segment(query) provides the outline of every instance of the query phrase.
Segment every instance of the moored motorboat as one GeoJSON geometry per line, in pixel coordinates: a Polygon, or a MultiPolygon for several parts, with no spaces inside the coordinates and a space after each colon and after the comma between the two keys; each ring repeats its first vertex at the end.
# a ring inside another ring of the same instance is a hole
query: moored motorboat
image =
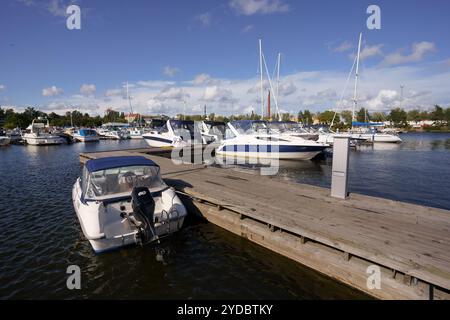
{"type": "Polygon", "coordinates": [[[167,120],[164,126],[151,131],[148,133],[143,134],[143,137],[148,144],[152,147],[183,147],[191,145],[194,141],[194,121],[180,120],[167,120]]]}
{"type": "Polygon", "coordinates": [[[284,159],[309,160],[313,158],[330,146],[329,145],[311,140],[307,140],[299,137],[290,137],[274,133],[269,129],[264,121],[243,120],[228,122],[229,132],[226,138],[216,150],[217,155],[257,158],[284,159]]]}
{"type": "Polygon", "coordinates": [[[88,160],[84,166],[82,176],[78,178],[73,187],[72,194],[73,204],[83,232],[96,252],[101,252],[129,245],[149,243],[179,230],[182,226],[187,213],[184,206],[173,189],[168,187],[160,176],[160,168],[155,162],[142,156],[124,156],[120,157],[110,157],[88,160]]]}
{"type": "Polygon", "coordinates": [[[11,141],[10,137],[7,136],[5,131],[1,128],[0,129],[0,146],[5,146],[9,145],[11,141]]]}
{"type": "Polygon", "coordinates": [[[23,135],[23,139],[25,140],[27,144],[32,145],[58,145],[63,143],[63,139],[59,135],[50,133],[50,128],[48,119],[39,117],[33,120],[31,125],[26,129],[26,133],[23,135]]]}
{"type": "Polygon", "coordinates": [[[76,130],[73,134],[73,138],[77,141],[84,142],[95,142],[99,141],[99,136],[96,131],[97,130],[91,129],[78,129],[80,130],[76,130]]]}

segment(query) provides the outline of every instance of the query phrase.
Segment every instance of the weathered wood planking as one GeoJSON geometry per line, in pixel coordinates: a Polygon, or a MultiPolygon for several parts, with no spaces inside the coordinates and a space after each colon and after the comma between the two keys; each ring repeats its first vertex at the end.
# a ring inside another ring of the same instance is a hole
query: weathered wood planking
{"type": "MultiPolygon", "coordinates": [[[[450,211],[416,205],[356,194],[352,194],[349,200],[342,200],[331,198],[328,189],[286,181],[275,178],[246,173],[228,168],[218,168],[187,164],[176,165],[169,159],[151,155],[144,155],[159,163],[164,178],[168,183],[184,193],[281,229],[312,240],[355,256],[403,273],[439,287],[450,290],[450,211]]],[[[93,158],[105,156],[133,154],[127,151],[82,154],[80,158],[93,158]]]]}

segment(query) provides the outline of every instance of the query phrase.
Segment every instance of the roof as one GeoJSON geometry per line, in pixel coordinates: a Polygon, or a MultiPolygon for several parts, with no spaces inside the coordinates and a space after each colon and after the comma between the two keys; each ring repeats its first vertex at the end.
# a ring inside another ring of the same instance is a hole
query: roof
{"type": "Polygon", "coordinates": [[[108,157],[88,160],[85,165],[89,172],[93,172],[108,169],[131,166],[159,166],[155,162],[142,156],[118,156],[116,157],[108,157]]]}

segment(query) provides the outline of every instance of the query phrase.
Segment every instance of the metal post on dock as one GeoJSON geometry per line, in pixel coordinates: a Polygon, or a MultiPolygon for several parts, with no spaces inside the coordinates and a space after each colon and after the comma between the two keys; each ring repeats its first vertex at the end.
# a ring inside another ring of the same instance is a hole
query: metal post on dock
{"type": "Polygon", "coordinates": [[[335,136],[333,143],[333,152],[332,173],[331,192],[331,196],[336,198],[345,199],[348,197],[348,178],[349,156],[349,149],[350,141],[349,137],[341,136],[343,137],[335,136]]]}

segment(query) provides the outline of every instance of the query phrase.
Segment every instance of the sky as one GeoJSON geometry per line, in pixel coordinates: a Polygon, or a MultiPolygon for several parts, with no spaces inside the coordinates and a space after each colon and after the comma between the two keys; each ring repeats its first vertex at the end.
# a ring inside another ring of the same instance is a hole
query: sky
{"type": "Polygon", "coordinates": [[[394,1],[334,0],[301,1],[279,0],[204,0],[180,1],[134,0],[130,1],[98,0],[1,0],[0,5],[0,104],[2,108],[13,108],[18,111],[30,106],[45,112],[63,113],[76,109],[95,115],[103,115],[107,108],[130,112],[125,86],[128,81],[133,111],[145,114],[201,114],[206,104],[207,112],[225,115],[254,112],[261,114],[258,39],[261,39],[269,77],[264,67],[264,100],[270,87],[269,76],[275,92],[277,83],[275,70],[278,53],[281,53],[279,91],[277,102],[280,111],[295,113],[307,109],[314,111],[350,109],[353,103],[353,76],[349,76],[357,49],[358,35],[363,32],[358,99],[358,105],[373,111],[386,111],[395,107],[429,109],[435,104],[450,106],[450,43],[448,35],[450,28],[450,0],[398,0],[394,1]],[[81,8],[81,30],[68,30],[66,8],[73,3],[81,8]],[[369,5],[378,5],[381,11],[381,30],[368,30],[366,22],[370,15],[366,11],[369,5]]]}

